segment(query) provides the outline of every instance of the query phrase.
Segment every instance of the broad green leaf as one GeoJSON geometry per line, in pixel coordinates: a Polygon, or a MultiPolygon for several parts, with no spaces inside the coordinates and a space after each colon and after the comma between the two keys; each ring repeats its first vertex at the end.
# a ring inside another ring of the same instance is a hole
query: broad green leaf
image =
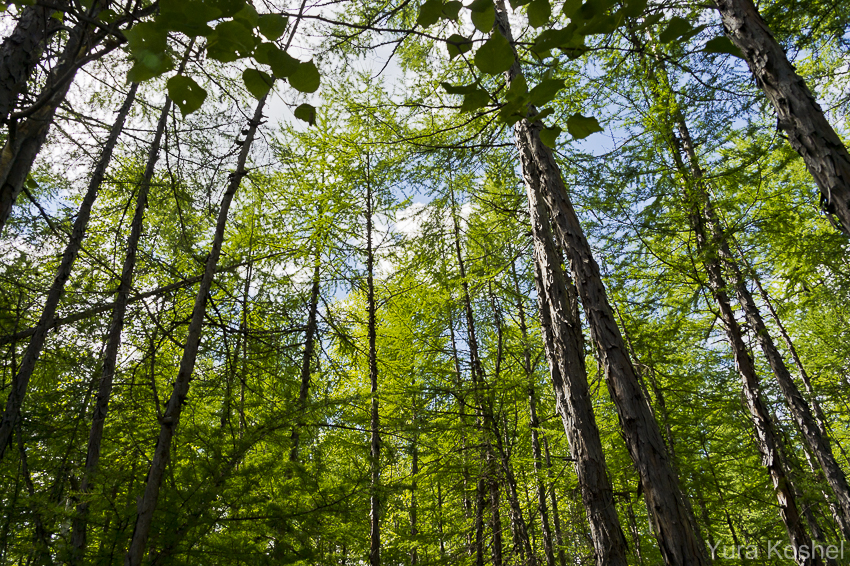
{"type": "Polygon", "coordinates": [[[671,42],[690,32],[693,28],[689,22],[683,18],[677,16],[672,18],[666,27],[659,36],[659,41],[666,44],[671,42]]]}
{"type": "Polygon", "coordinates": [[[128,83],[137,82],[143,82],[159,76],[173,69],[174,65],[173,59],[168,55],[148,53],[140,60],[136,60],[128,73],[127,78],[128,83]]]}
{"type": "Polygon", "coordinates": [[[253,52],[255,45],[255,39],[251,30],[239,22],[234,20],[220,23],[208,37],[207,52],[210,57],[221,62],[232,62],[242,57],[247,57],[253,52]]]}
{"type": "Polygon", "coordinates": [[[474,83],[467,85],[452,85],[446,82],[441,82],[441,85],[448,94],[459,94],[464,95],[473,92],[478,89],[478,83],[474,83]]]}
{"type": "Polygon", "coordinates": [[[118,15],[114,10],[108,8],[98,13],[97,19],[106,23],[110,23],[114,22],[118,15]]]}
{"type": "Polygon", "coordinates": [[[535,53],[541,53],[556,48],[562,48],[570,46],[575,46],[581,43],[582,37],[575,37],[576,24],[570,23],[566,28],[545,30],[539,34],[532,48],[535,53]]]}
{"type": "Polygon", "coordinates": [[[135,25],[124,32],[130,50],[134,57],[138,54],[145,52],[156,54],[164,54],[167,44],[167,30],[153,22],[143,22],[135,25]]]}
{"type": "Polygon", "coordinates": [[[255,98],[260,99],[268,94],[273,85],[274,79],[266,73],[252,68],[244,69],[242,76],[243,81],[247,89],[255,98]]]}
{"type": "Polygon", "coordinates": [[[476,51],[474,59],[475,64],[482,72],[493,75],[499,74],[506,71],[511,67],[515,60],[515,55],[512,47],[508,41],[500,32],[496,31],[492,35],[490,39],[486,42],[476,51]]]}
{"type": "Polygon", "coordinates": [[[278,39],[283,35],[288,23],[288,18],[279,14],[263,14],[258,17],[258,28],[261,34],[266,37],[269,41],[274,41],[278,39]]]}
{"type": "Polygon", "coordinates": [[[603,131],[596,118],[594,117],[585,117],[580,114],[574,114],[567,119],[567,126],[568,132],[576,139],[584,139],[593,133],[603,131]]]}
{"type": "Polygon", "coordinates": [[[54,19],[55,19],[60,22],[63,22],[64,18],[64,12],[59,11],[55,11],[49,16],[54,19]]]}
{"type": "Polygon", "coordinates": [[[551,8],[549,0],[533,0],[528,6],[527,12],[529,24],[533,27],[538,28],[544,26],[549,22],[551,15],[551,8]]]}
{"type": "Polygon", "coordinates": [[[564,15],[572,20],[579,11],[582,6],[582,0],[565,0],[562,10],[562,12],[564,15]]]}
{"type": "Polygon", "coordinates": [[[593,18],[577,31],[580,34],[585,36],[589,35],[600,34],[607,35],[617,29],[619,22],[617,18],[613,15],[600,15],[593,18]]]}
{"type": "Polygon", "coordinates": [[[312,106],[306,103],[298,106],[294,111],[294,115],[296,118],[306,122],[311,126],[315,126],[316,116],[316,109],[312,106]]]}
{"type": "Polygon", "coordinates": [[[307,62],[300,62],[296,70],[288,78],[290,85],[297,90],[304,93],[312,93],[319,89],[320,83],[320,73],[312,60],[307,62]]]}
{"type": "Polygon", "coordinates": [[[491,0],[480,4],[477,2],[472,5],[478,5],[479,9],[471,10],[470,14],[472,22],[476,29],[477,29],[483,33],[489,33],[493,28],[495,21],[495,7],[491,0]]]}
{"type": "Polygon", "coordinates": [[[219,9],[199,0],[160,0],[160,12],[157,20],[158,24],[172,30],[180,32],[190,36],[207,36],[212,32],[212,28],[207,23],[221,17],[222,13],[219,9]]]}
{"type": "Polygon", "coordinates": [[[246,2],[244,6],[233,16],[234,20],[239,21],[249,28],[253,28],[257,26],[259,21],[259,16],[256,10],[250,2],[246,2]]]}
{"type": "Polygon", "coordinates": [[[459,12],[463,5],[459,0],[451,0],[442,7],[441,17],[453,21],[457,21],[459,16],[459,12]]]}
{"type": "Polygon", "coordinates": [[[268,51],[268,63],[276,77],[281,78],[286,78],[292,75],[298,70],[301,63],[296,59],[274,45],[274,49],[268,51]]]}
{"type": "Polygon", "coordinates": [[[420,8],[420,11],[416,23],[418,25],[426,28],[438,22],[442,13],[443,5],[441,0],[426,0],[420,8]]]}
{"type": "Polygon", "coordinates": [[[629,18],[637,18],[645,11],[649,0],[626,0],[623,7],[620,9],[619,13],[623,16],[629,18]]]}
{"type": "Polygon", "coordinates": [[[506,98],[510,100],[516,100],[528,94],[528,90],[527,83],[523,75],[521,74],[512,80],[510,85],[506,93],[506,98]]]}
{"type": "Polygon", "coordinates": [[[30,175],[28,175],[25,184],[28,189],[37,189],[39,186],[36,180],[30,175]]]}
{"type": "Polygon", "coordinates": [[[554,113],[554,110],[551,108],[546,108],[534,115],[532,118],[533,121],[540,121],[554,113]]]}
{"type": "Polygon", "coordinates": [[[703,51],[707,53],[723,53],[732,55],[739,58],[743,58],[743,55],[739,48],[733,44],[729,38],[725,36],[717,37],[710,40],[705,44],[703,51]]]}
{"type": "Polygon", "coordinates": [[[447,48],[450,59],[452,59],[464,53],[469,52],[472,48],[472,41],[458,34],[453,34],[446,40],[447,44],[447,48]]]}
{"type": "Polygon", "coordinates": [[[510,100],[503,105],[499,112],[499,120],[508,124],[512,125],[521,119],[524,118],[527,112],[527,107],[521,97],[516,99],[510,100]]]}
{"type": "Polygon", "coordinates": [[[561,127],[555,126],[547,127],[540,131],[540,138],[543,143],[547,146],[554,149],[556,146],[558,137],[562,131],[561,127]]]}
{"type": "Polygon", "coordinates": [[[536,106],[542,106],[554,99],[558,91],[565,87],[564,80],[552,79],[548,79],[543,81],[531,89],[529,99],[530,103],[536,106]]]}
{"type": "Polygon", "coordinates": [[[465,95],[460,110],[462,112],[472,112],[487,105],[490,101],[490,97],[486,90],[479,89],[465,95]]]}
{"type": "Polygon", "coordinates": [[[220,10],[222,17],[232,17],[241,10],[246,3],[246,0],[204,0],[210,5],[220,10]]]}
{"type": "Polygon", "coordinates": [[[166,83],[168,95],[180,109],[181,113],[184,117],[200,108],[208,93],[190,77],[178,75],[171,78],[166,83]]]}

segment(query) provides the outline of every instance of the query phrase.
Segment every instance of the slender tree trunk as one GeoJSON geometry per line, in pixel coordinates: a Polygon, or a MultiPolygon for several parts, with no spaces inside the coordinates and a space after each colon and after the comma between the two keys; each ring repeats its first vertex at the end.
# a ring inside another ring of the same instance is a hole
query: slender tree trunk
{"type": "Polygon", "coordinates": [[[476,490],[475,512],[474,519],[474,538],[475,560],[476,566],[484,566],[484,517],[485,495],[485,479],[482,474],[477,481],[476,490]]]}
{"type": "Polygon", "coordinates": [[[204,275],[197,293],[182,358],[173,389],[162,418],[160,432],[147,478],[144,494],[138,501],[137,517],[131,542],[125,560],[125,566],[139,566],[142,561],[165,470],[170,454],[171,445],[187,395],[199,348],[207,300],[221,251],[230,204],[246,172],[245,166],[251,146],[261,119],[266,98],[264,96],[257,104],[238,158],[236,170],[230,175],[230,182],[222,198],[212,245],[206,261],[204,275]]]}
{"type": "Polygon", "coordinates": [[[370,492],[370,545],[369,558],[370,566],[380,566],[381,561],[380,508],[381,504],[380,489],[380,454],[378,380],[378,371],[376,349],[376,305],[374,283],[374,277],[373,220],[373,197],[369,166],[370,157],[367,152],[366,173],[366,203],[367,281],[369,364],[371,395],[370,441],[370,469],[371,473],[370,492]]]}
{"type": "Polygon", "coordinates": [[[417,490],[418,486],[419,462],[418,429],[418,415],[414,400],[413,422],[416,429],[414,432],[411,448],[411,478],[409,518],[410,518],[410,532],[413,543],[410,555],[411,566],[418,566],[419,560],[417,538],[419,534],[417,490]]]}
{"type": "Polygon", "coordinates": [[[714,0],[728,36],[741,51],[751,71],[777,113],[779,126],[785,131],[792,146],[801,156],[820,189],[822,206],[830,213],[835,214],[845,234],[850,235],[850,154],[828,121],[805,82],[797,73],[780,44],[776,41],[752,0],[714,0]]]}
{"type": "MultiPolygon", "coordinates": [[[[320,286],[320,252],[317,247],[314,265],[307,324],[305,335],[305,344],[302,358],[300,388],[297,404],[298,414],[302,415],[307,402],[311,380],[312,366],[315,350],[315,340],[317,332],[318,305],[320,286]]],[[[300,419],[293,428],[291,435],[291,441],[290,462],[297,462],[300,445],[300,431],[304,424],[300,419]]]]}
{"type": "Polygon", "coordinates": [[[544,436],[543,442],[545,462],[547,473],[547,477],[549,484],[548,488],[551,503],[552,515],[555,538],[555,543],[558,548],[558,562],[559,566],[567,566],[566,555],[564,548],[564,541],[562,533],[557,494],[555,487],[555,481],[549,447],[548,438],[544,436]]]}
{"type": "Polygon", "coordinates": [[[524,368],[528,382],[529,414],[529,426],[531,430],[532,452],[534,461],[535,479],[537,495],[538,512],[540,516],[544,553],[546,560],[546,566],[555,566],[554,548],[548,509],[545,484],[543,478],[543,461],[540,440],[539,422],[537,412],[537,399],[535,378],[532,366],[528,331],[522,295],[519,288],[519,283],[515,263],[512,263],[512,271],[517,301],[517,309],[523,345],[523,360],[524,368]]]}
{"type": "MultiPolygon", "coordinates": [[[[744,396],[756,434],[756,443],[774,486],[779,505],[780,514],[793,546],[797,548],[804,546],[810,548],[810,539],[802,522],[794,491],[780,456],[776,432],[768,409],[763,399],[758,376],[752,359],[749,355],[726,292],[726,283],[723,276],[720,261],[709,238],[706,223],[704,203],[699,194],[693,194],[687,188],[684,193],[686,205],[690,207],[689,220],[696,237],[696,243],[708,276],[708,284],[720,313],[720,318],[723,324],[743,386],[744,396]]],[[[675,147],[672,152],[677,169],[688,180],[689,175],[683,162],[677,140],[671,135],[675,147]]],[[[820,564],[819,560],[805,560],[800,557],[796,562],[801,565],[820,564]]]]}
{"type": "MultiPolygon", "coordinates": [[[[709,561],[704,543],[694,528],[696,522],[687,506],[665,448],[661,433],[643,394],[606,294],[600,271],[568,196],[560,170],[554,159],[553,151],[543,144],[540,138],[541,123],[523,119],[515,124],[516,145],[520,155],[524,180],[528,189],[540,194],[550,211],[556,235],[569,258],[578,292],[588,317],[591,332],[630,455],[639,473],[653,528],[665,563],[671,565],[707,565],[709,561]]],[[[513,42],[503,0],[497,2],[497,31],[513,42]]],[[[522,73],[518,62],[507,73],[509,82],[522,73]]],[[[623,538],[621,528],[614,536],[623,538]]]]}
{"type": "Polygon", "coordinates": [[[558,410],[575,460],[575,466],[583,502],[590,526],[597,564],[602,565],[626,565],[626,543],[617,513],[598,429],[595,420],[584,361],[584,343],[579,319],[576,293],[567,274],[563,272],[559,255],[555,247],[547,214],[539,193],[533,185],[527,184],[535,260],[535,278],[544,342],[558,410]]]}
{"type": "MultiPolygon", "coordinates": [[[[80,490],[82,501],[78,504],[72,525],[70,564],[76,566],[83,565],[87,542],[87,521],[89,506],[87,498],[92,489],[98,468],[104,427],[109,405],[118,356],[133,279],[139,242],[143,229],[144,214],[148,204],[148,196],[172,104],[171,100],[166,97],[148,153],[145,169],[137,188],[136,203],[119,284],[115,296],[110,326],[106,345],[87,447],[87,452],[83,479],[80,490]]],[[[177,72],[183,72],[192,48],[190,44],[177,72]]]]}
{"type": "Polygon", "coordinates": [[[20,95],[26,90],[27,84],[42,53],[46,42],[61,26],[60,20],[50,17],[54,9],[43,6],[31,5],[24,8],[11,35],[6,38],[0,47],[0,123],[5,123],[8,117],[15,109],[20,95]]]}
{"type": "MultiPolygon", "coordinates": [[[[501,503],[499,481],[491,475],[487,480],[487,484],[490,498],[489,502],[491,514],[491,519],[490,524],[492,535],[491,553],[493,566],[503,566],[503,547],[501,513],[501,503]]],[[[490,466],[495,468],[495,462],[490,466]]]]}
{"type": "Polygon", "coordinates": [[[8,397],[0,427],[0,460],[11,441],[13,432],[19,418],[22,405],[37,361],[43,350],[49,328],[53,323],[60,300],[85,236],[90,214],[111,159],[115,147],[135,97],[137,86],[134,82],[119,112],[91,178],[88,187],[73,225],[69,241],[63,253],[61,261],[43,307],[39,321],[22,358],[20,367],[13,381],[13,386],[8,397]]]}
{"type": "MultiPolygon", "coordinates": [[[[3,148],[0,152],[0,235],[3,230],[17,196],[21,191],[35,159],[45,141],[56,111],[63,101],[74,78],[80,60],[86,57],[91,47],[93,34],[88,23],[81,20],[70,32],[60,60],[48,75],[41,97],[45,99],[37,102],[37,107],[21,124],[12,124],[3,148]]],[[[97,0],[87,15],[95,19],[99,12],[108,7],[110,0],[97,0]]]]}
{"type": "MultiPolygon", "coordinates": [[[[845,475],[835,459],[827,436],[823,434],[807,402],[799,390],[769,332],[724,237],[723,230],[715,213],[706,188],[703,184],[703,174],[686,124],[682,116],[678,114],[678,127],[684,149],[689,159],[694,180],[694,190],[701,193],[693,196],[703,202],[705,216],[718,246],[718,253],[726,268],[747,321],[751,327],[782,392],[788,407],[811,452],[817,460],[838,502],[845,523],[850,522],[850,488],[845,475]]],[[[843,530],[844,537],[850,539],[850,530],[843,530]]]]}

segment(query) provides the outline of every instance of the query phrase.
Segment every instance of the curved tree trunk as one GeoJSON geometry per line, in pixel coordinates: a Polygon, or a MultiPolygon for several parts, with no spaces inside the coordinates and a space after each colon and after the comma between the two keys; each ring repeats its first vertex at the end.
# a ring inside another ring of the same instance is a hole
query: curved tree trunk
{"type": "Polygon", "coordinates": [[[728,36],[741,51],[751,71],[777,113],[779,125],[786,133],[792,146],[801,156],[820,189],[822,206],[830,213],[835,214],[844,233],[850,236],[850,154],[828,121],[805,82],[797,73],[781,46],[776,40],[752,0],[715,0],[728,36]]]}

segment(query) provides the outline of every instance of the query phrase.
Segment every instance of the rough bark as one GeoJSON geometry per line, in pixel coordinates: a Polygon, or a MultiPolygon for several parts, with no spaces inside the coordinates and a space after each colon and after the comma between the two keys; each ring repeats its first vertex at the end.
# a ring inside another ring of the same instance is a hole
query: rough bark
{"type": "MultiPolygon", "coordinates": [[[[576,286],[589,322],[592,340],[596,347],[611,397],[618,415],[626,445],[639,474],[650,515],[650,521],[665,563],[672,565],[705,565],[709,563],[705,545],[693,527],[696,523],[685,501],[667,454],[661,433],[644,396],[607,297],[600,271],[568,196],[560,170],[554,159],[553,152],[540,139],[541,123],[522,118],[515,126],[515,139],[521,162],[523,177],[527,187],[541,195],[549,210],[556,235],[570,262],[576,286]]],[[[497,2],[496,27],[509,41],[513,40],[503,2],[497,2]]],[[[518,62],[506,73],[509,81],[523,73],[518,62]]]]}
{"type": "Polygon", "coordinates": [[[248,126],[235,171],[230,174],[230,181],[222,198],[211,248],[205,264],[204,274],[197,293],[183,353],[173,389],[162,416],[160,432],[147,477],[144,494],[138,501],[137,516],[132,538],[125,560],[125,566],[139,566],[142,561],[169,456],[174,433],[178,425],[184,402],[187,397],[201,339],[203,322],[205,316],[207,300],[220,255],[230,205],[246,171],[245,166],[249,152],[262,116],[262,111],[266,100],[264,96],[257,104],[253,117],[248,126]]]}
{"type": "Polygon", "coordinates": [[[29,386],[29,382],[46,341],[48,330],[55,320],[56,311],[84,239],[91,211],[98,194],[115,147],[135,97],[137,85],[133,84],[120,110],[93,172],[73,225],[70,236],[52,284],[48,292],[38,323],[21,360],[21,365],[13,381],[13,386],[9,394],[0,426],[0,460],[11,441],[13,432],[20,415],[21,408],[29,386]]]}
{"type": "Polygon", "coordinates": [[[61,25],[58,19],[50,17],[54,9],[36,5],[32,5],[24,8],[11,35],[6,38],[0,47],[0,123],[5,123],[8,117],[16,108],[19,96],[26,90],[27,84],[40,57],[46,41],[61,25]]]}
{"type": "Polygon", "coordinates": [[[850,236],[850,153],[828,121],[805,82],[797,73],[781,46],[776,40],[752,0],[714,0],[728,36],[741,51],[752,73],[777,113],[779,127],[785,131],[792,146],[801,156],[820,189],[822,208],[836,216],[844,233],[850,236]]]}
{"type": "MultiPolygon", "coordinates": [[[[791,414],[811,452],[818,462],[823,473],[835,496],[845,524],[850,522],[850,487],[843,471],[834,457],[828,437],[824,435],[808,403],[799,390],[769,332],[750,292],[736,260],[731,252],[703,181],[704,176],[688,128],[680,113],[677,117],[682,146],[690,162],[690,172],[694,179],[692,191],[699,193],[691,196],[702,203],[707,223],[717,246],[717,252],[723,263],[742,310],[776,379],[791,414]]],[[[850,531],[844,530],[843,535],[850,540],[850,531]]]]}
{"type": "MultiPolygon", "coordinates": [[[[84,59],[92,47],[92,31],[88,23],[81,21],[71,30],[59,61],[49,73],[38,103],[33,112],[19,124],[13,124],[0,155],[0,233],[1,235],[15,201],[22,189],[34,161],[45,141],[56,111],[65,98],[76,73],[80,60],[84,59]]],[[[110,0],[102,0],[95,2],[89,16],[94,17],[102,10],[108,7],[110,0]]]]}
{"type": "Polygon", "coordinates": [[[527,189],[534,247],[535,278],[544,343],[556,400],[556,408],[562,420],[575,462],[575,467],[583,503],[588,518],[598,566],[627,564],[626,543],[617,513],[592,404],[584,361],[584,345],[574,287],[562,269],[559,255],[555,247],[547,214],[539,193],[533,185],[527,184],[527,189]]]}

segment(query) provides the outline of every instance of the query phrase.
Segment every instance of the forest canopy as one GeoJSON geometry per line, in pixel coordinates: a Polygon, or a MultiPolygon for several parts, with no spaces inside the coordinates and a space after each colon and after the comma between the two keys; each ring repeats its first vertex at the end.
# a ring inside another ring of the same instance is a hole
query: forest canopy
{"type": "Polygon", "coordinates": [[[0,4],[0,399],[0,565],[243,565],[696,566],[743,564],[822,566],[850,563],[850,92],[850,4],[837,0],[714,0],[706,4],[677,0],[302,0],[13,0],[0,4]]]}

